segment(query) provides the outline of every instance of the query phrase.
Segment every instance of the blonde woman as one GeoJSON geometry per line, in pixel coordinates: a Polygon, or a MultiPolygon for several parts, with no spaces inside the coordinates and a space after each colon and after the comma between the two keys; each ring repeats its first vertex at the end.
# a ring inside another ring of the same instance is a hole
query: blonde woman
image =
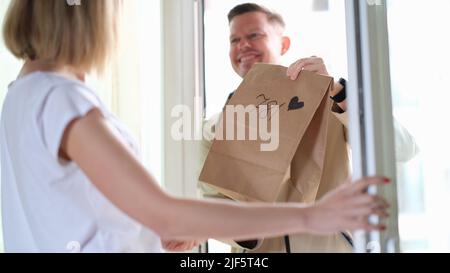
{"type": "Polygon", "coordinates": [[[370,224],[366,217],[371,214],[386,216],[387,203],[381,198],[363,193],[369,185],[387,183],[385,178],[367,178],[357,183],[340,188],[313,205],[287,204],[278,205],[219,203],[174,198],[165,193],[135,156],[136,145],[125,129],[104,105],[93,90],[84,83],[85,75],[92,71],[101,71],[114,50],[117,32],[114,19],[118,13],[121,1],[97,0],[81,1],[81,5],[69,6],[65,0],[12,0],[5,21],[3,32],[6,45],[13,54],[24,61],[24,66],[17,79],[10,86],[3,106],[0,133],[2,181],[2,201],[5,248],[10,252],[63,252],[75,244],[83,252],[162,252],[162,243],[171,250],[186,250],[196,245],[200,240],[212,237],[240,239],[267,237],[303,232],[325,234],[347,229],[381,230],[384,226],[370,224]]]}

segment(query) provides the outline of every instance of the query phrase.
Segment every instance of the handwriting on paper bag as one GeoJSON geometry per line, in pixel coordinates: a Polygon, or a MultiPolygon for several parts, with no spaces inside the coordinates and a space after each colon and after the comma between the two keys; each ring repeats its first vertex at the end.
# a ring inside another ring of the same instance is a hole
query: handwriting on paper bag
{"type": "Polygon", "coordinates": [[[281,109],[287,104],[285,103],[279,104],[277,100],[272,99],[268,97],[264,94],[260,94],[255,98],[260,101],[260,102],[256,104],[256,106],[259,111],[260,118],[263,119],[267,118],[270,122],[271,118],[271,110],[270,110],[272,106],[279,106],[279,109],[281,109]],[[262,105],[268,105],[262,109],[261,108],[262,105]]]}
{"type": "MultiPolygon", "coordinates": [[[[280,111],[287,104],[285,103],[281,103],[281,104],[276,100],[271,98],[264,94],[261,94],[256,97],[259,103],[256,104],[256,106],[259,110],[261,105],[266,105],[268,106],[264,109],[259,111],[260,117],[261,118],[266,118],[270,121],[272,117],[271,118],[271,114],[270,110],[271,106],[279,106],[280,111]]],[[[296,96],[291,99],[291,100],[288,106],[288,111],[298,110],[304,108],[305,104],[302,100],[301,102],[299,98],[300,97],[296,96]]]]}

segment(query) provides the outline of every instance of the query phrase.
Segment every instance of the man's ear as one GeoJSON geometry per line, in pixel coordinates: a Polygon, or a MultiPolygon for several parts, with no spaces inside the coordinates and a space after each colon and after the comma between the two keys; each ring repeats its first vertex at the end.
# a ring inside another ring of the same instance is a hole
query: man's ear
{"type": "Polygon", "coordinates": [[[289,37],[285,36],[283,36],[282,39],[282,44],[281,55],[283,55],[290,49],[291,41],[289,37]]]}

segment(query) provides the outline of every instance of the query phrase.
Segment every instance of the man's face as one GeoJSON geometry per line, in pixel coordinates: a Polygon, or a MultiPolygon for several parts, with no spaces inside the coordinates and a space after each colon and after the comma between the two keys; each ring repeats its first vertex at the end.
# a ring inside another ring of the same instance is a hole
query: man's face
{"type": "Polygon", "coordinates": [[[230,51],[229,56],[234,70],[243,78],[255,63],[262,62],[260,63],[281,64],[281,56],[285,54],[289,48],[290,43],[288,38],[282,36],[283,28],[276,23],[270,23],[266,15],[261,12],[250,12],[234,17],[230,24],[230,51]]]}

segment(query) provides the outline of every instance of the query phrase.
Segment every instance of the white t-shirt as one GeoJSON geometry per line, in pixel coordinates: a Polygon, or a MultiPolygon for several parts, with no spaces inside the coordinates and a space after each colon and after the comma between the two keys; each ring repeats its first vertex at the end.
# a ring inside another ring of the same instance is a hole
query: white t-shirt
{"type": "Polygon", "coordinates": [[[104,116],[117,131],[118,135],[136,151],[135,142],[117,120],[106,108],[93,91],[81,82],[69,79],[55,74],[43,72],[35,72],[16,81],[11,84],[3,106],[0,129],[2,210],[5,251],[11,252],[162,252],[160,238],[153,232],[132,219],[116,207],[100,192],[96,188],[74,162],[66,162],[57,157],[62,136],[68,123],[74,119],[85,115],[94,108],[100,109],[104,116]]]}

